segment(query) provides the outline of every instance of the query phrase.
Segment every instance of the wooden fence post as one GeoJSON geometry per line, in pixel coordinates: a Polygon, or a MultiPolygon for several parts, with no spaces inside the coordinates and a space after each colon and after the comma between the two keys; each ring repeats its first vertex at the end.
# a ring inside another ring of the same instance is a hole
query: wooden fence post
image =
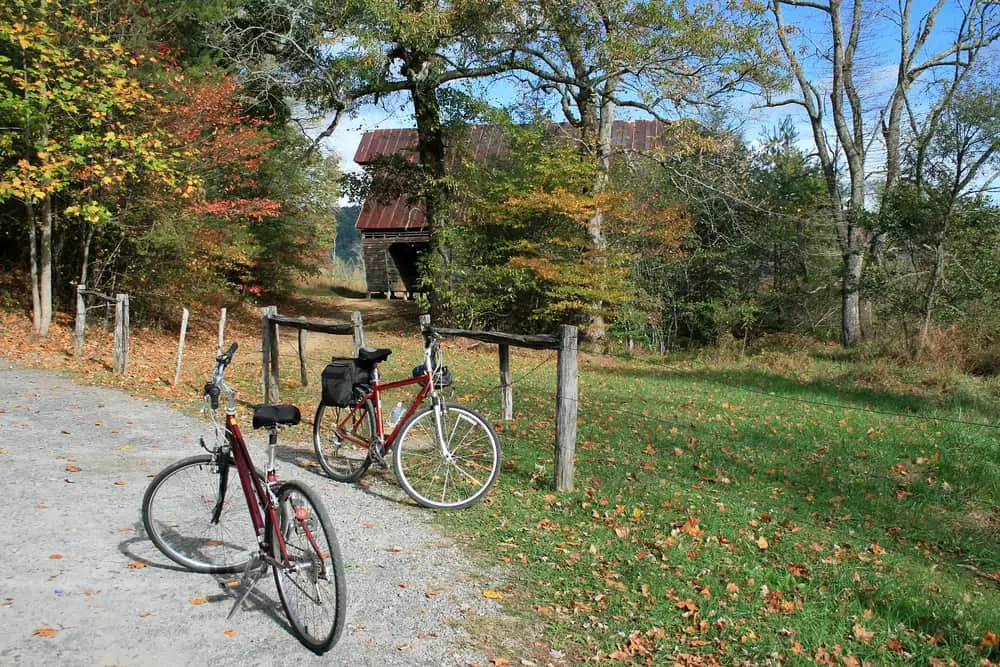
{"type": "Polygon", "coordinates": [[[501,407],[502,419],[506,421],[513,421],[512,388],[510,366],[510,352],[509,345],[503,344],[498,345],[499,355],[499,365],[501,400],[501,407]]]}
{"type": "Polygon", "coordinates": [[[354,327],[354,355],[357,356],[359,350],[365,345],[362,318],[362,314],[358,311],[352,312],[351,320],[354,327]]]}
{"type": "Polygon", "coordinates": [[[280,400],[278,382],[279,384],[278,347],[278,335],[277,326],[270,319],[272,315],[277,315],[277,306],[269,306],[262,309],[262,363],[263,397],[265,404],[276,404],[280,400]]]}
{"type": "Polygon", "coordinates": [[[222,354],[224,343],[224,335],[226,322],[227,310],[226,308],[222,308],[219,322],[218,333],[217,356],[222,354]]]}
{"type": "Polygon", "coordinates": [[[172,384],[176,386],[178,384],[182,367],[182,360],[186,337],[186,333],[189,317],[189,311],[187,308],[183,308],[182,320],[179,341],[179,345],[175,370],[175,373],[172,384]]]}
{"type": "Polygon", "coordinates": [[[298,331],[298,348],[300,371],[300,378],[303,387],[308,386],[308,379],[306,365],[306,338],[307,330],[299,328],[298,331]]]}
{"type": "Polygon", "coordinates": [[[577,356],[578,338],[578,330],[575,326],[563,325],[560,329],[560,345],[558,353],[557,388],[557,410],[555,468],[555,485],[557,491],[573,491],[574,460],[577,429],[578,391],[578,360],[577,356]]]}
{"type": "Polygon", "coordinates": [[[116,295],[115,316],[114,349],[113,368],[115,373],[123,373],[127,370],[129,347],[129,295],[120,293],[116,295]]]}
{"type": "Polygon", "coordinates": [[[82,356],[84,342],[86,323],[86,304],[84,296],[85,285],[79,283],[76,288],[76,316],[74,333],[75,349],[75,356],[78,357],[82,356]]]}

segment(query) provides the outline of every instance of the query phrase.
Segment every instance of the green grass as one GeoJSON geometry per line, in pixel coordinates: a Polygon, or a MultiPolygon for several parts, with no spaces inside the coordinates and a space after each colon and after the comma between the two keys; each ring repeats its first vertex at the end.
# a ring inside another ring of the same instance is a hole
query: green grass
{"type": "MultiPolygon", "coordinates": [[[[797,369],[773,371],[757,361],[677,365],[660,358],[641,360],[588,359],[582,365],[574,492],[558,494],[551,488],[554,417],[554,362],[533,371],[542,357],[518,360],[514,423],[500,426],[506,464],[494,494],[481,506],[439,517],[447,526],[468,536],[487,560],[510,565],[515,579],[511,604],[548,620],[548,642],[573,656],[665,663],[687,655],[712,656],[723,664],[825,661],[828,654],[836,664],[927,664],[935,660],[967,664],[1000,659],[994,633],[1000,633],[1000,431],[949,420],[997,423],[987,387],[972,383],[942,391],[939,382],[911,387],[898,380],[880,390],[862,367],[820,358],[797,357],[797,369]]],[[[496,415],[493,356],[479,355],[457,360],[451,355],[461,398],[479,400],[486,413],[496,415]]]]}

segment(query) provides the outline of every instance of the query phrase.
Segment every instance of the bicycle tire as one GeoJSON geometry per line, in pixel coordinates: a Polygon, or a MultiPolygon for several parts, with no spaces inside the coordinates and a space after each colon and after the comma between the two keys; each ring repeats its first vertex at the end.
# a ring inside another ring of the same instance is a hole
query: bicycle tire
{"type": "Polygon", "coordinates": [[[289,559],[293,564],[291,568],[284,568],[276,534],[271,536],[272,555],[275,560],[274,577],[281,601],[295,634],[304,645],[318,655],[325,653],[339,640],[343,630],[346,614],[346,587],[343,560],[335,534],[324,507],[312,489],[296,481],[283,483],[278,492],[278,519],[289,559]],[[305,510],[303,519],[317,545],[326,552],[317,553],[297,516],[297,510],[305,510]],[[320,576],[320,561],[326,562],[326,576],[320,576]]]}
{"type": "MultiPolygon", "coordinates": [[[[193,571],[205,573],[222,573],[240,571],[258,550],[256,535],[247,513],[246,499],[234,461],[230,458],[227,465],[220,465],[212,455],[204,454],[176,461],[156,475],[147,488],[142,503],[142,519],[147,535],[162,553],[175,562],[193,571]],[[219,508],[220,472],[224,467],[228,476],[223,506],[219,508]],[[218,521],[213,524],[212,519],[217,509],[221,511],[218,521]]],[[[259,478],[264,479],[259,471],[255,471],[259,478]]]]}
{"type": "Polygon", "coordinates": [[[414,414],[405,425],[393,449],[394,468],[398,479],[405,492],[418,504],[433,509],[459,509],[467,507],[483,498],[497,479],[501,465],[501,451],[498,437],[488,422],[472,409],[448,404],[442,414],[442,424],[448,456],[442,455],[434,423],[434,406],[428,407],[414,414]]]}
{"type": "MultiPolygon", "coordinates": [[[[348,483],[357,482],[364,475],[371,463],[369,448],[338,436],[336,427],[351,408],[343,408],[320,403],[315,414],[313,429],[313,443],[318,462],[327,475],[337,481],[348,483]]],[[[353,436],[370,443],[376,431],[374,405],[367,399],[348,426],[353,436]]],[[[361,402],[362,394],[355,388],[357,401],[361,402]]]]}

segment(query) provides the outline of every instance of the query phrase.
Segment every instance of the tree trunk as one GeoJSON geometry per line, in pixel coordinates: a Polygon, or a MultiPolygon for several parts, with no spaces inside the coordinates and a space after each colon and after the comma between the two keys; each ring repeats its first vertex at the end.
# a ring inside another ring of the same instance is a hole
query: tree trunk
{"type": "MultiPolygon", "coordinates": [[[[606,191],[608,186],[612,151],[612,136],[616,114],[616,106],[612,98],[618,84],[619,77],[612,77],[605,84],[601,98],[601,104],[596,119],[596,141],[593,147],[598,168],[593,188],[593,194],[597,195],[606,191]]],[[[599,271],[606,271],[605,263],[606,259],[607,243],[604,226],[604,213],[598,210],[588,221],[587,232],[593,244],[599,271]]],[[[591,312],[588,322],[588,335],[591,340],[599,344],[603,343],[606,337],[606,326],[603,314],[604,302],[597,301],[591,305],[591,312]]]]}
{"type": "MultiPolygon", "coordinates": [[[[437,82],[425,76],[429,65],[426,57],[418,54],[408,59],[405,68],[414,84],[411,90],[418,140],[419,163],[422,179],[424,214],[429,236],[431,252],[435,253],[443,266],[448,264],[447,250],[442,236],[442,209],[446,201],[445,180],[445,152],[444,133],[441,123],[439,102],[436,94],[437,82]]],[[[432,288],[429,293],[432,316],[439,312],[438,296],[432,288]]]]}
{"type": "Polygon", "coordinates": [[[39,271],[40,313],[38,333],[47,336],[52,320],[52,243],[53,225],[51,197],[46,195],[42,201],[41,210],[41,225],[39,237],[39,271]]]}
{"type": "Polygon", "coordinates": [[[861,323],[861,308],[860,285],[863,268],[863,248],[856,248],[844,254],[843,261],[842,292],[842,342],[845,347],[852,347],[860,343],[862,334],[861,323]]]}
{"type": "Polygon", "coordinates": [[[89,258],[92,241],[94,235],[95,225],[91,224],[87,227],[87,232],[83,249],[83,253],[81,271],[79,281],[79,285],[86,285],[88,277],[89,263],[89,258]]]}
{"type": "Polygon", "coordinates": [[[41,305],[38,248],[38,238],[33,203],[29,197],[25,203],[26,215],[28,226],[31,286],[32,298],[32,310],[33,330],[37,333],[41,333],[41,305]]]}

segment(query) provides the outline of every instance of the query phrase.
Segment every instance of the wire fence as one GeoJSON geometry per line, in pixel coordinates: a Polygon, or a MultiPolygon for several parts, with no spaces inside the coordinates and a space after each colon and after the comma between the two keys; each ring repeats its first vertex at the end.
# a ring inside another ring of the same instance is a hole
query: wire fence
{"type": "MultiPolygon", "coordinates": [[[[732,388],[740,391],[790,403],[794,403],[846,411],[852,411],[887,417],[918,421],[932,421],[991,430],[1000,431],[1000,424],[966,420],[950,417],[909,412],[892,411],[851,404],[814,400],[790,396],[773,391],[760,390],[744,385],[732,388]]],[[[624,406],[606,406],[602,408],[620,415],[661,422],[665,424],[676,424],[678,420],[672,420],[654,416],[646,412],[633,411],[624,406]]],[[[555,355],[548,355],[544,360],[511,380],[512,387],[524,383],[548,365],[555,363],[555,355]]],[[[590,400],[581,398],[576,401],[579,406],[589,407],[593,404],[590,400]]],[[[501,387],[497,384],[486,387],[485,391],[499,391],[501,387]]]]}

